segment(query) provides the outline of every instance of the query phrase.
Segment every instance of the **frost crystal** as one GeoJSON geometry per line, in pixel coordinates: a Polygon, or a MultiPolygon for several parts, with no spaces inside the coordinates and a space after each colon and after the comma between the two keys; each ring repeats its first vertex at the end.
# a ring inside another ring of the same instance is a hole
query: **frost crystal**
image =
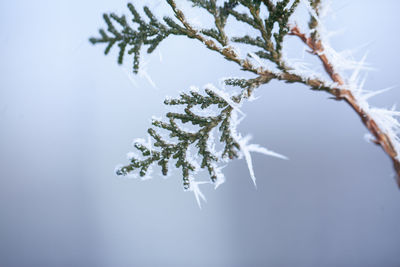
{"type": "Polygon", "coordinates": [[[199,187],[199,185],[203,184],[207,184],[210,182],[204,181],[195,181],[193,177],[190,177],[189,180],[191,185],[189,189],[187,190],[193,192],[196,199],[198,205],[201,210],[201,200],[205,202],[207,202],[205,197],[203,193],[201,191],[199,187]]]}

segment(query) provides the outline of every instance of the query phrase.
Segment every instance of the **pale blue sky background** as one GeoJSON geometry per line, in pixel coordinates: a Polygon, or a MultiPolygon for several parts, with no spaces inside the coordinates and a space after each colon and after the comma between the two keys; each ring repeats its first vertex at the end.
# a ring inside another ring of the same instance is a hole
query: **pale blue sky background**
{"type": "MultiPolygon", "coordinates": [[[[103,47],[92,47],[87,40],[104,24],[100,14],[106,11],[126,12],[126,0],[98,1],[2,0],[0,4],[0,74],[0,267],[48,266],[122,267],[135,266],[376,266],[400,266],[400,193],[395,184],[391,163],[379,148],[365,142],[363,136],[366,131],[357,116],[344,103],[331,100],[323,93],[313,92],[302,86],[273,82],[257,90],[258,100],[242,107],[248,116],[239,128],[245,133],[252,133],[255,142],[287,155],[291,161],[284,161],[258,155],[253,156],[259,189],[254,188],[244,161],[237,161],[224,168],[228,181],[215,192],[211,187],[204,190],[209,202],[199,211],[192,194],[183,192],[180,176],[164,179],[160,177],[144,182],[116,178],[113,172],[116,164],[126,162],[125,156],[134,137],[144,137],[152,115],[160,116],[167,111],[161,104],[165,95],[174,95],[192,85],[201,86],[210,82],[216,83],[222,76],[242,76],[239,69],[193,40],[172,38],[159,45],[164,59],[160,62],[158,52],[145,57],[147,70],[159,88],[154,88],[143,78],[135,77],[136,88],[113,56],[103,57],[103,47]]],[[[370,42],[354,55],[359,59],[368,50],[368,62],[377,70],[369,73],[366,87],[375,90],[400,84],[398,64],[400,57],[398,27],[400,21],[398,0],[334,1],[335,19],[330,20],[327,26],[336,30],[346,28],[345,32],[331,41],[338,50],[357,47],[370,42]]],[[[400,87],[372,100],[375,105],[389,107],[400,99],[400,87]]]]}

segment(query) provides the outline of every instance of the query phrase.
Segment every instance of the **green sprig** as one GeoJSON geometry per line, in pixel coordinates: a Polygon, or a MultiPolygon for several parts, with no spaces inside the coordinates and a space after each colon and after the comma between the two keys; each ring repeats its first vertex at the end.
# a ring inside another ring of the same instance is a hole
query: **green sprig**
{"type": "MultiPolygon", "coordinates": [[[[233,108],[220,96],[210,89],[205,89],[204,95],[192,89],[189,93],[182,93],[179,98],[165,100],[164,103],[169,106],[185,105],[184,113],[178,113],[170,112],[166,114],[167,122],[159,120],[153,120],[152,124],[155,128],[149,128],[148,133],[154,141],[154,149],[139,142],[134,143],[134,147],[141,153],[141,158],[133,157],[130,164],[118,169],[116,173],[119,175],[126,175],[138,169],[141,177],[145,176],[151,165],[155,163],[161,166],[163,175],[168,175],[168,164],[170,160],[176,160],[175,166],[182,169],[183,184],[185,189],[190,188],[189,173],[196,171],[196,166],[187,159],[189,148],[192,144],[197,150],[197,154],[202,158],[200,168],[207,170],[212,181],[216,182],[218,178],[216,164],[221,160],[215,152],[210,150],[208,143],[211,137],[211,133],[215,128],[221,132],[219,140],[224,146],[221,157],[232,159],[237,157],[240,147],[232,135],[231,128],[231,116],[233,108]],[[202,109],[208,109],[212,106],[219,110],[219,114],[215,116],[201,116],[194,113],[192,108],[196,106],[202,109]],[[184,124],[189,123],[199,128],[196,132],[191,132],[181,129],[177,123],[177,120],[184,124]],[[176,144],[166,140],[157,132],[157,128],[167,131],[170,139],[176,140],[176,144]]],[[[238,103],[242,98],[242,94],[231,98],[238,103]]]]}

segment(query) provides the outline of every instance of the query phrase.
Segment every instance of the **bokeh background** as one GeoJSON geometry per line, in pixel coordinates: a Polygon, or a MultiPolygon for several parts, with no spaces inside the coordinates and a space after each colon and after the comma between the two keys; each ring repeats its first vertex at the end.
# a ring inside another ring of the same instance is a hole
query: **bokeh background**
{"type": "MultiPolygon", "coordinates": [[[[154,179],[144,182],[116,177],[113,170],[118,163],[126,163],[125,154],[130,151],[133,138],[145,136],[152,115],[162,116],[167,110],[161,103],[166,94],[173,96],[192,85],[201,86],[225,76],[243,76],[238,67],[206,49],[195,41],[177,37],[164,41],[155,53],[144,57],[145,67],[156,88],[143,76],[128,75],[130,63],[123,67],[116,65],[116,53],[105,57],[101,46],[92,47],[88,41],[104,23],[100,15],[107,11],[126,12],[126,1],[86,0],[35,0],[4,1],[0,2],[0,152],[0,267],[61,266],[109,267],[148,266],[359,266],[400,266],[400,192],[396,186],[390,161],[381,150],[363,139],[366,130],[352,110],[343,103],[328,99],[328,95],[308,90],[305,86],[273,82],[257,90],[258,100],[242,107],[247,116],[239,128],[244,133],[252,133],[255,142],[288,156],[289,162],[257,154],[253,155],[258,188],[254,188],[244,161],[235,161],[224,168],[228,181],[215,191],[210,185],[202,187],[208,201],[200,211],[192,194],[183,191],[179,172],[166,179],[154,175],[154,179]]],[[[399,84],[399,1],[336,0],[331,7],[336,15],[327,21],[327,27],[335,30],[346,29],[341,35],[332,39],[332,45],[338,50],[356,48],[355,59],[369,51],[367,62],[377,70],[369,72],[366,87],[374,91],[399,84]]],[[[400,99],[400,87],[371,100],[376,106],[389,107],[400,99]]],[[[165,8],[157,1],[147,1],[156,11],[165,8]]]]}

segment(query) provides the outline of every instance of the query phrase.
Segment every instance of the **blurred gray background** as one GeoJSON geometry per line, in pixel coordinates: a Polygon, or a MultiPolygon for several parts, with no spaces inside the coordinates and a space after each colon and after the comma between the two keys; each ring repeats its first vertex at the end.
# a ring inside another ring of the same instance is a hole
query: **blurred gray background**
{"type": "MultiPolygon", "coordinates": [[[[133,138],[145,136],[152,115],[162,116],[167,110],[161,104],[165,95],[173,96],[192,85],[202,86],[208,82],[217,83],[221,76],[243,76],[236,65],[227,62],[195,41],[175,37],[163,42],[157,52],[145,58],[147,71],[158,88],[154,88],[144,77],[127,75],[126,70],[131,64],[121,67],[116,64],[116,53],[105,57],[101,46],[92,47],[87,40],[105,25],[100,14],[107,11],[126,12],[126,1],[2,0],[0,4],[0,150],[0,267],[51,266],[119,267],[140,266],[400,266],[400,192],[396,186],[390,161],[380,148],[365,142],[363,138],[366,130],[352,110],[343,103],[328,99],[328,95],[308,90],[305,86],[273,82],[257,90],[258,100],[242,107],[248,116],[239,128],[244,133],[252,133],[255,142],[288,156],[290,162],[255,154],[253,158],[258,185],[255,190],[243,160],[233,162],[224,169],[228,181],[215,191],[210,185],[202,187],[208,202],[199,210],[192,194],[183,191],[180,176],[158,177],[144,182],[116,177],[113,170],[117,164],[126,162],[125,154],[130,151],[133,138]]],[[[331,41],[337,51],[370,43],[354,55],[359,58],[368,50],[368,61],[376,70],[369,73],[366,88],[376,90],[399,84],[399,1],[337,0],[332,7],[336,14],[326,26],[335,30],[345,28],[345,32],[331,41]]],[[[400,99],[400,87],[371,100],[376,106],[389,107],[400,99]]],[[[148,1],[153,8],[161,8],[156,1],[148,1]]]]}

